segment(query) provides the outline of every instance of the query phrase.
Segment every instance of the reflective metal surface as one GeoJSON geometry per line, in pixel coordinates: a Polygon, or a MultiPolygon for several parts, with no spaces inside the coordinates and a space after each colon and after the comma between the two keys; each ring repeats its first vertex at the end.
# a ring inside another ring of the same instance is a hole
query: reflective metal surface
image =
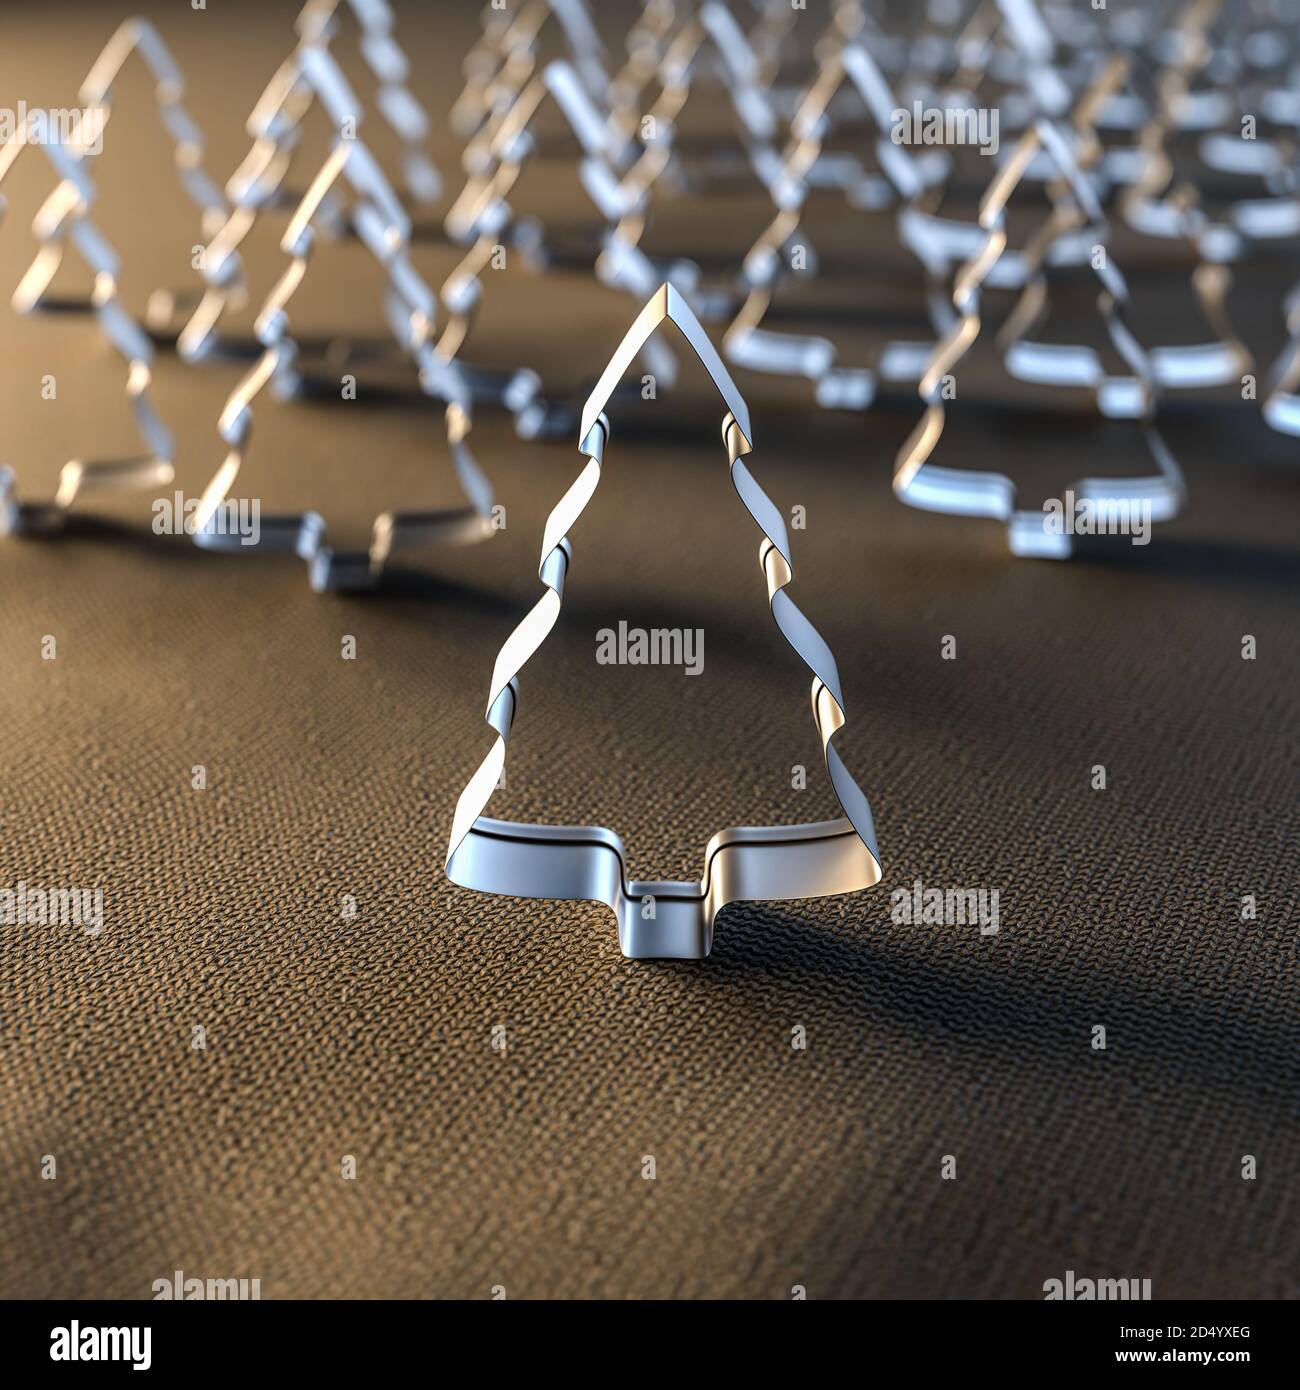
{"type": "Polygon", "coordinates": [[[752,449],[752,429],[746,404],[690,306],[671,285],[664,284],[641,311],[609,363],[584,407],[579,448],[588,462],[548,518],[538,573],[546,591],[501,648],[492,677],[486,717],[497,738],[458,800],[446,861],[447,877],[466,888],[518,897],[589,900],[607,905],[616,918],[620,948],[630,958],[700,958],[710,954],[715,916],[730,901],[817,897],[871,888],[881,877],[870,807],[834,745],[846,715],[835,661],[823,639],[785,591],[792,578],[791,550],[784,521],[743,460],[752,449]],[[845,816],[837,820],[791,826],[741,827],[719,831],[706,845],[699,882],[629,881],[625,848],[615,832],[601,827],[541,826],[490,819],[483,814],[500,779],[520,697],[519,673],[549,634],[560,613],[573,546],[568,534],[594,494],[611,428],[603,408],[647,338],[669,320],[677,325],[709,374],[728,409],[722,427],[734,488],[764,535],[758,552],[773,616],[781,632],[812,672],[811,704],[830,779],[845,816]]]}

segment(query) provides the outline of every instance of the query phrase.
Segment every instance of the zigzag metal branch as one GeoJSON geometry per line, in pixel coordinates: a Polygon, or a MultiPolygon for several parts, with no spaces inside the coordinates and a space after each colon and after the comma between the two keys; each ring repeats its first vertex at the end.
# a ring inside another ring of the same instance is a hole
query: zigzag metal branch
{"type": "Polygon", "coordinates": [[[415,358],[425,392],[446,401],[447,438],[456,472],[470,505],[441,511],[386,513],[375,519],[369,551],[362,555],[336,553],[326,545],[325,521],[316,511],[262,519],[259,546],[270,551],[291,551],[307,562],[313,590],[373,588],[393,550],[416,545],[470,543],[491,537],[493,493],[466,444],[471,424],[469,395],[457,369],[438,354],[431,341],[437,300],[409,261],[409,220],[373,158],[358,140],[338,142],[288,225],[280,247],[293,260],[265,304],[255,326],[265,353],[233,391],[220,417],[219,431],[230,452],[203,494],[195,520],[195,542],[207,548],[243,551],[244,537],[223,532],[216,521],[245,458],[253,421],[252,402],[271,383],[291,386],[298,349],[291,335],[287,306],[305,276],[315,237],[313,221],[331,190],[345,176],[358,198],[353,216],[359,235],[387,273],[387,308],[390,325],[401,346],[415,358]]]}
{"type": "Polygon", "coordinates": [[[849,773],[833,743],[846,718],[838,673],[826,642],[784,591],[792,579],[789,539],[782,517],[742,460],[753,444],[746,404],[694,314],[675,288],[665,283],[641,311],[606,368],[583,411],[579,449],[587,463],[547,520],[538,574],[546,591],[502,647],[493,672],[486,717],[497,738],[457,802],[445,868],[451,881],[477,891],[521,897],[601,902],[616,915],[621,952],[635,958],[701,958],[710,954],[715,916],[729,901],[782,900],[853,892],[873,886],[882,877],[869,802],[849,773]],[[616,833],[602,827],[543,826],[493,820],[483,814],[500,779],[519,697],[519,672],[550,633],[559,615],[573,548],[568,534],[595,492],[610,428],[603,409],[643,343],[668,319],[675,323],[704,365],[729,410],[722,426],[734,487],[764,535],[759,554],[774,618],[784,637],[813,673],[812,708],[833,789],[845,814],[838,820],[790,826],[732,828],[716,833],[707,844],[700,882],[630,882],[624,845],[616,833]],[[653,899],[653,915],[646,915],[645,903],[653,899]]]}
{"type": "MultiPolygon", "coordinates": [[[[1039,149],[1050,154],[1076,199],[1094,221],[1099,242],[1105,241],[1100,209],[1074,163],[1064,139],[1051,123],[1041,119],[1021,138],[1010,159],[992,180],[980,204],[979,224],[985,233],[983,245],[958,273],[952,293],[956,319],[949,333],[939,342],[918,387],[927,411],[897,457],[893,483],[895,492],[907,505],[957,515],[982,516],[1006,521],[1012,554],[1065,559],[1073,552],[1070,534],[1049,534],[1044,513],[1015,509],[1015,486],[1006,475],[933,466],[928,462],[943,435],[946,419],[942,390],[944,376],[963,358],[980,333],[979,290],[1006,247],[1005,215],[1008,201],[1039,149]]],[[[1099,505],[1129,507],[1150,503],[1152,521],[1168,520],[1179,512],[1186,492],[1180,470],[1153,423],[1156,397],[1149,357],[1126,323],[1127,286],[1109,257],[1093,268],[1102,287],[1098,306],[1115,349],[1135,375],[1103,383],[1110,416],[1136,420],[1159,473],[1145,478],[1116,480],[1085,478],[1072,485],[1077,497],[1099,505]]],[[[1045,349],[1037,350],[1076,353],[1077,348],[1045,349]]]]}
{"type": "MultiPolygon", "coordinates": [[[[61,182],[37,218],[43,236],[69,242],[95,278],[91,302],[103,336],[128,364],[126,391],[138,432],[148,453],[123,459],[70,461],[63,466],[54,499],[41,503],[22,503],[16,495],[16,476],[10,467],[0,467],[0,534],[47,534],[61,531],[73,506],[86,494],[163,486],[173,480],[173,438],[153,407],[148,393],[152,378],[153,348],[148,338],[123,305],[118,295],[119,258],[88,217],[96,190],[86,170],[87,155],[81,149],[47,143],[41,146],[61,182]]],[[[9,143],[0,146],[0,186],[28,143],[26,126],[9,143]]],[[[0,196],[0,221],[6,205],[0,196]]]]}

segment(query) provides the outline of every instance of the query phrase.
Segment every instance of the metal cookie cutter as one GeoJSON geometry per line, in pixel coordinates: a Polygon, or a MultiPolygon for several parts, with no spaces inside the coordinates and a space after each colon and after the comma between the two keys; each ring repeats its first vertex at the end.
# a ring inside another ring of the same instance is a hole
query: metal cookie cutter
{"type": "MultiPolygon", "coordinates": [[[[949,57],[959,69],[939,90],[922,83],[926,104],[970,115],[983,108],[999,112],[1002,127],[1022,129],[1042,114],[1053,119],[1066,113],[1073,95],[1058,67],[1055,42],[1031,0],[985,0],[950,49],[949,57]]],[[[928,182],[899,214],[899,237],[924,267],[928,313],[937,336],[947,336],[953,329],[951,276],[955,269],[985,246],[986,229],[978,223],[939,214],[947,196],[947,179],[928,182]]],[[[1022,289],[1030,271],[1021,252],[1008,247],[987,270],[983,282],[991,289],[1022,289]]],[[[1051,254],[1060,264],[1082,264],[1087,251],[1062,236],[1051,243],[1051,254]]],[[[1035,157],[1018,176],[1025,180],[1050,178],[1054,171],[1050,159],[1035,157]]],[[[1090,110],[1091,98],[1086,94],[1076,109],[1090,110]]]]}
{"type": "MultiPolygon", "coordinates": [[[[131,57],[138,53],[154,80],[154,96],[160,118],[174,146],[173,161],[181,186],[202,214],[202,235],[211,235],[226,217],[226,205],[221,193],[202,168],[203,142],[200,130],[183,105],[184,83],[181,72],[153,25],[139,18],[126,20],[116,30],[88,74],[80,89],[82,145],[86,144],[87,127],[93,128],[91,142],[101,137],[111,115],[114,84],[131,57]]],[[[65,235],[73,224],[65,215],[69,200],[75,200],[76,192],[66,179],[51,194],[36,216],[33,228],[42,246],[13,296],[14,307],[21,314],[54,307],[93,308],[93,295],[55,302],[49,288],[63,260],[65,235]]],[[[155,291],[155,296],[167,297],[167,291],[155,291]]]]}
{"type": "Polygon", "coordinates": [[[393,335],[419,366],[422,389],[445,402],[448,445],[467,506],[441,511],[384,513],[376,519],[367,553],[337,553],[326,544],[325,519],[315,511],[262,519],[257,549],[295,553],[307,563],[313,590],[365,589],[376,585],[392,552],[399,547],[480,541],[492,536],[493,491],[465,443],[471,427],[469,395],[457,368],[438,353],[432,342],[437,300],[409,260],[409,220],[373,158],[358,139],[337,142],[286,229],[280,246],[292,261],[262,308],[255,327],[265,352],[231,394],[220,416],[219,433],[230,451],[203,494],[195,519],[194,542],[206,548],[242,552],[246,538],[222,530],[217,520],[243,463],[253,422],[252,401],[269,385],[283,394],[292,394],[298,348],[291,334],[287,306],[305,276],[315,237],[314,220],[326,196],[345,178],[356,197],[353,219],[361,239],[387,274],[386,312],[393,335]]]}
{"type": "Polygon", "coordinates": [[[728,361],[756,371],[809,379],[815,383],[816,402],[826,408],[865,410],[874,402],[879,379],[915,382],[934,344],[886,343],[870,366],[839,366],[836,345],[820,335],[775,331],[763,326],[789,258],[787,249],[800,237],[805,200],[820,158],[830,101],[845,87],[857,96],[875,133],[874,146],[881,173],[870,174],[855,156],[848,167],[839,170],[846,199],[858,207],[885,206],[891,200],[912,201],[938,176],[939,162],[918,159],[887,137],[896,103],[879,68],[863,46],[851,42],[828,55],[792,119],[792,138],[768,185],[779,213],[746,255],[741,275],[749,291],[722,341],[728,361]]]}
{"type": "Polygon", "coordinates": [[[833,744],[846,719],[838,672],[825,641],[785,592],[792,578],[789,538],[781,515],[742,460],[753,446],[747,407],[695,314],[674,287],[665,283],[642,309],[603,373],[583,410],[579,448],[587,464],[547,519],[539,572],[545,593],[503,645],[493,672],[486,717],[497,739],[458,799],[446,862],[446,873],[454,883],[482,892],[528,898],[586,900],[605,904],[616,916],[620,949],[629,958],[699,959],[710,954],[715,915],[729,902],[786,900],[848,893],[872,887],[882,877],[870,807],[833,744]],[[764,534],[759,553],[773,616],[786,639],[812,672],[812,708],[831,783],[845,816],[837,820],[798,825],[729,828],[714,835],[705,848],[703,875],[698,882],[628,881],[626,850],[618,835],[604,827],[546,826],[493,820],[482,815],[501,776],[519,698],[519,671],[545,640],[558,618],[573,548],[568,532],[595,493],[610,425],[602,410],[642,345],[667,319],[675,323],[706,369],[728,408],[722,428],[735,489],[764,534]]]}
{"type": "MultiPolygon", "coordinates": [[[[639,91],[631,87],[613,93],[617,102],[616,119],[624,128],[641,124],[629,105],[657,85],[659,94],[648,111],[663,132],[659,139],[673,141],[679,117],[693,94],[712,86],[720,87],[736,119],[735,140],[752,161],[757,150],[771,152],[771,143],[778,135],[780,121],[772,85],[778,75],[779,59],[794,46],[785,41],[796,16],[792,8],[778,3],[757,6],[760,15],[748,34],[723,0],[707,0],[696,9],[684,12],[684,20],[663,45],[659,65],[650,82],[643,82],[639,91]]],[[[734,165],[735,141],[726,142],[718,149],[702,152],[701,187],[713,187],[734,165]]]]}
{"type": "MultiPolygon", "coordinates": [[[[62,467],[55,497],[48,502],[22,503],[15,494],[16,479],[12,468],[0,466],[0,534],[56,534],[63,530],[72,507],[87,493],[141,489],[165,485],[173,480],[173,438],[150,402],[153,350],[150,340],[124,306],[118,295],[119,258],[88,216],[96,191],[87,171],[89,156],[83,148],[47,141],[40,145],[61,182],[37,216],[37,230],[45,246],[70,244],[95,278],[91,303],[104,338],[128,364],[126,391],[145,453],[117,460],[71,460],[62,467]]],[[[0,146],[0,184],[30,141],[26,123],[11,141],[0,146]]],[[[0,196],[0,221],[6,204],[0,196]]]]}
{"type": "MultiPolygon", "coordinates": [[[[540,219],[519,217],[507,200],[536,144],[529,130],[545,102],[555,103],[580,151],[579,180],[602,221],[604,249],[596,261],[597,276],[607,285],[642,297],[652,293],[661,276],[637,247],[618,243],[616,230],[637,216],[647,197],[640,176],[650,155],[643,155],[620,180],[616,170],[633,159],[637,142],[618,133],[603,106],[587,92],[576,69],[563,60],[554,60],[530,80],[508,111],[486,126],[480,138],[488,139],[487,154],[471,163],[481,171],[472,174],[447,215],[446,228],[452,240],[471,245],[439,290],[449,319],[437,346],[446,358],[457,358],[470,334],[483,297],[485,272],[500,245],[512,242],[529,270],[545,274],[552,257],[540,219]]],[[[525,439],[570,429],[578,413],[577,402],[543,399],[543,380],[533,372],[495,373],[468,366],[463,368],[476,399],[504,404],[512,413],[517,433],[525,439]]],[[[665,386],[674,380],[676,361],[662,343],[650,342],[644,348],[646,367],[665,386]]]]}
{"type": "MultiPolygon", "coordinates": [[[[248,294],[239,250],[264,210],[290,197],[285,187],[309,111],[318,106],[337,135],[355,135],[367,112],[328,48],[336,35],[339,0],[311,0],[298,19],[299,42],[266,86],[245,123],[253,144],[225,188],[231,209],[209,240],[200,266],[205,288],[176,342],[180,355],[191,363],[222,354],[243,355],[237,347],[222,340],[219,331],[224,314],[245,304],[248,294]]],[[[403,142],[403,166],[411,199],[420,203],[435,200],[442,184],[421,149],[428,127],[427,117],[403,84],[407,61],[392,32],[392,15],[385,4],[354,3],[350,6],[361,26],[361,48],[369,66],[382,85],[376,101],[389,124],[403,142]]],[[[346,225],[338,207],[327,198],[319,209],[317,226],[341,235],[346,225]]],[[[166,305],[169,316],[179,304],[166,305]]]]}
{"type": "Polygon", "coordinates": [[[590,94],[603,93],[611,84],[602,62],[603,48],[585,0],[527,0],[512,13],[489,4],[482,13],[483,32],[462,63],[466,83],[451,109],[450,119],[453,132],[470,141],[512,105],[534,72],[545,29],[558,27],[566,50],[590,94]]]}
{"type": "MultiPolygon", "coordinates": [[[[374,104],[400,143],[404,191],[418,204],[436,203],[442,191],[442,180],[425,150],[432,126],[428,114],[407,85],[411,67],[405,53],[394,35],[396,16],[387,0],[345,0],[358,26],[360,54],[379,85],[374,104]]],[[[308,0],[295,25],[305,44],[328,44],[337,34],[339,13],[345,9],[344,0],[308,0]]]]}
{"type": "MultiPolygon", "coordinates": [[[[1049,121],[1040,120],[1021,138],[1011,158],[996,174],[981,200],[979,222],[985,233],[984,244],[958,272],[952,298],[957,317],[950,332],[939,342],[918,387],[926,412],[897,457],[893,483],[895,494],[908,505],[949,514],[994,518],[1007,523],[1009,547],[1014,555],[1062,559],[1073,553],[1069,531],[1050,532],[1046,512],[1016,509],[1016,485],[1004,474],[937,466],[928,462],[944,434],[946,417],[942,383],[980,334],[980,289],[1006,247],[1006,206],[1030,162],[1041,149],[1052,157],[1078,203],[1089,214],[1098,243],[1106,244],[1100,209],[1072,159],[1066,140],[1049,121]]],[[[1100,361],[1088,346],[1022,345],[1051,360],[1035,373],[1037,380],[1057,379],[1070,364],[1074,383],[1093,386],[1107,416],[1135,420],[1158,470],[1155,475],[1129,479],[1085,478],[1072,485],[1076,498],[1113,510],[1149,504],[1151,521],[1170,520],[1181,508],[1185,495],[1183,476],[1154,424],[1156,394],[1149,356],[1123,317],[1129,293],[1117,266],[1108,258],[1092,267],[1102,289],[1098,305],[1114,348],[1134,375],[1127,378],[1093,379],[1101,373],[1100,361]]]]}
{"type": "Polygon", "coordinates": [[[1239,179],[1257,181],[1255,193],[1231,199],[1225,210],[1227,223],[1244,239],[1247,252],[1261,243],[1292,240],[1300,234],[1300,167],[1296,139],[1300,118],[1300,73],[1297,69],[1294,13],[1288,28],[1276,9],[1269,24],[1268,8],[1239,5],[1220,9],[1207,42],[1215,82],[1225,89],[1231,104],[1220,127],[1203,135],[1198,146],[1203,166],[1239,179]],[[1255,127],[1267,124],[1276,128],[1270,136],[1255,127]]]}
{"type": "MultiPolygon", "coordinates": [[[[734,314],[735,287],[729,283],[706,286],[699,266],[682,258],[666,263],[651,258],[642,246],[648,227],[652,196],[681,195],[693,181],[712,192],[737,169],[748,167],[760,186],[769,182],[781,160],[773,146],[780,124],[769,87],[775,75],[782,31],[794,18],[770,3],[753,28],[754,44],[722,0],[708,0],[695,11],[686,11],[678,28],[666,14],[648,48],[659,56],[653,72],[645,61],[634,61],[609,91],[611,126],[626,137],[617,199],[603,199],[610,222],[596,266],[597,278],[642,300],[666,277],[705,319],[723,319],[734,314]],[[703,170],[687,159],[678,138],[678,122],[692,95],[707,86],[701,74],[717,74],[737,122],[735,139],[706,155],[703,170]],[[635,106],[657,84],[658,94],[642,116],[635,106]]],[[[663,360],[653,373],[665,381],[673,365],[665,347],[658,348],[663,360]]]]}
{"type": "MultiPolygon", "coordinates": [[[[1194,390],[1237,383],[1252,367],[1252,358],[1230,321],[1227,302],[1233,279],[1226,263],[1243,255],[1246,243],[1238,228],[1212,221],[1201,206],[1196,186],[1179,178],[1167,148],[1171,136],[1198,106],[1192,80],[1206,67],[1212,53],[1207,34],[1221,0],[1189,0],[1173,32],[1175,57],[1159,75],[1159,103],[1141,132],[1135,155],[1135,176],[1117,204],[1123,220],[1140,235],[1181,242],[1198,258],[1191,281],[1202,316],[1215,335],[1213,340],[1199,344],[1152,346],[1149,350],[1155,382],[1168,390],[1194,390]]],[[[1217,121],[1228,102],[1225,92],[1214,90],[1199,94],[1210,99],[1199,108],[1217,121]]]]}

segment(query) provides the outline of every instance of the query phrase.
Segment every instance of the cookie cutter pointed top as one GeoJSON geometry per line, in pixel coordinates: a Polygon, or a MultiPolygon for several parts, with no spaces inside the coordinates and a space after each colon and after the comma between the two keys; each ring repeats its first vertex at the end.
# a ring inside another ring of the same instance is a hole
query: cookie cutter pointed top
{"type": "Polygon", "coordinates": [[[670,320],[676,325],[705,368],[726,405],[744,442],[743,454],[753,449],[753,438],[748,409],[734,381],[695,313],[680,292],[669,282],[664,282],[639,313],[610,360],[583,408],[579,439],[586,441],[616,388],[639,351],[665,321],[670,320]]]}

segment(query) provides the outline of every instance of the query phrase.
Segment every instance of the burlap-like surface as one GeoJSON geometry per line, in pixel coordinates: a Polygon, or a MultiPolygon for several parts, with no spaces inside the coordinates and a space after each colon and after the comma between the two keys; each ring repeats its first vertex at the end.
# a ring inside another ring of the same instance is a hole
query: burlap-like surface
{"type": "MultiPolygon", "coordinates": [[[[1300,1254],[1296,914],[1297,452],[1230,396],[1171,406],[1167,437],[1186,468],[1192,504],[1146,548],[1109,546],[1064,566],[1010,560],[998,526],[913,513],[892,499],[889,469],[917,411],[901,392],[868,417],[817,417],[801,391],[740,375],[756,427],[755,471],[783,509],[804,505],[793,593],[837,654],[849,708],[842,752],[872,798],[886,878],[865,897],[725,910],[711,961],[691,965],[624,962],[603,909],[472,896],[447,884],[440,865],[456,797],[490,741],[481,713],[496,650],[534,596],[543,519],[578,465],[571,441],[526,445],[486,415],[472,438],[509,517],[490,545],[417,557],[381,596],[313,597],[297,561],[212,557],[148,532],[148,498],[113,506],[123,530],[0,546],[0,636],[6,687],[0,753],[0,882],[102,887],[106,930],[0,929],[2,1294],[143,1297],[170,1274],[261,1278],[264,1297],[509,1296],[838,1296],[1035,1297],[1063,1274],[1151,1278],[1155,1297],[1295,1297],[1300,1254]],[[889,892],[914,882],[1000,891],[1000,932],[891,922],[889,892]]],[[[617,418],[601,490],[580,524],[562,622],[530,668],[497,815],[614,826],[642,876],[697,875],[704,841],[720,826],[834,815],[807,706],[807,677],[769,620],[752,526],[733,496],[703,374],[686,363],[682,386],[617,418]],[[704,674],[596,664],[595,633],[618,623],[705,630],[704,674]]],[[[436,404],[383,404],[363,390],[358,403],[273,405],[261,412],[245,490],[273,508],[313,502],[348,536],[386,506],[452,497],[436,404]]],[[[118,362],[81,319],[21,320],[1,317],[3,453],[35,494],[66,456],[131,448],[118,362]]],[[[1008,411],[1009,387],[983,366],[963,379],[952,436],[970,463],[1009,469],[1036,498],[1080,474],[1142,468],[1123,431],[1035,399],[1008,411]]],[[[510,269],[488,290],[479,357],[534,366],[575,387],[603,366],[635,307],[568,274],[537,283],[510,269]]],[[[185,280],[192,226],[137,73],[109,130],[103,224],[129,249],[129,291],[185,280]],[[155,199],[147,226],[132,225],[132,198],[155,199]]],[[[164,16],[222,178],[243,151],[240,121],[289,42],[291,6],[164,16]]],[[[880,224],[847,223],[828,205],[813,226],[844,320],[864,306],[918,325],[919,289],[880,224]]],[[[9,16],[0,81],[32,103],[66,104],[111,24],[99,5],[57,28],[46,11],[9,16]]],[[[214,421],[238,367],[191,371],[161,360],[158,399],[183,436],[177,486],[196,494],[221,457],[214,421]]],[[[328,247],[300,308],[303,326],[382,332],[365,252],[328,247]]],[[[478,4],[404,16],[432,110],[446,111],[478,4]]],[[[721,197],[680,206],[659,224],[674,249],[741,248],[761,223],[762,203],[721,197]]],[[[1295,263],[1243,274],[1238,312],[1265,360],[1279,342],[1278,297],[1295,263]]],[[[26,264],[28,219],[46,185],[33,164],[0,233],[5,293],[26,264]]],[[[1177,337],[1183,281],[1166,273],[1149,296],[1156,337],[1177,337]]],[[[569,170],[559,160],[532,182],[540,202],[562,210],[569,170]]],[[[250,259],[263,291],[278,267],[270,234],[250,259]]],[[[433,242],[417,258],[435,284],[454,258],[433,242]]],[[[454,178],[456,145],[443,133],[438,159],[454,178]]]]}

